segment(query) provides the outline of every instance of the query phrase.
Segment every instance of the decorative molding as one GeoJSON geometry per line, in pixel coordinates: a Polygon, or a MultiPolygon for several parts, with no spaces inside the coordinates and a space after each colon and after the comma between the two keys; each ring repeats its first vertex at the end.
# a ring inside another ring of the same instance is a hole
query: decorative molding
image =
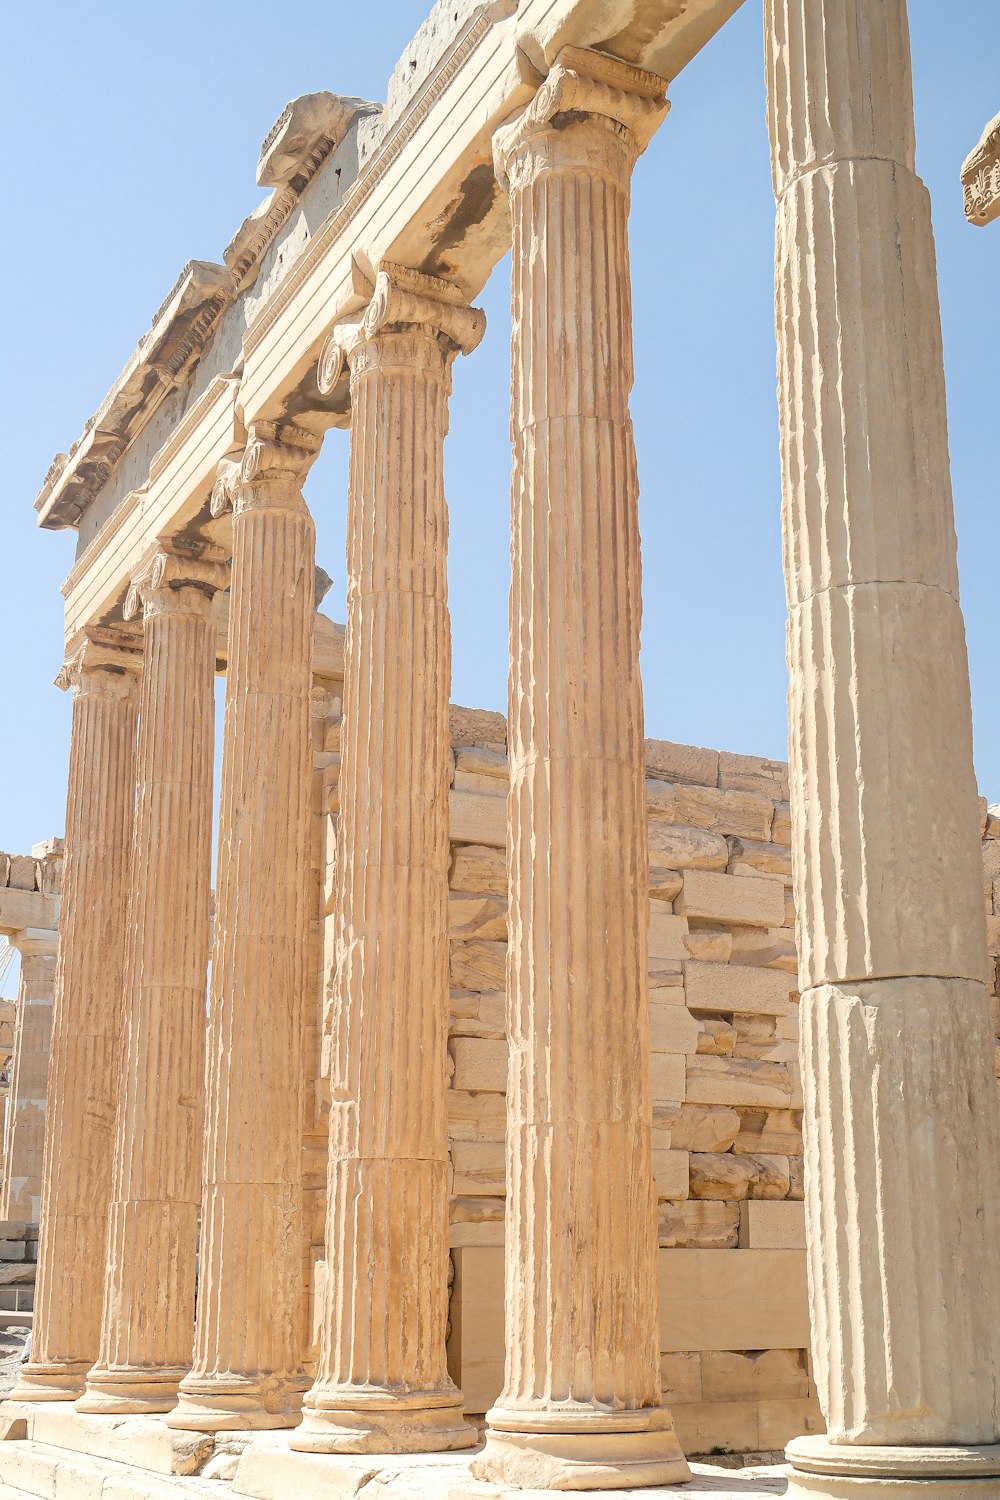
{"type": "Polygon", "coordinates": [[[979,142],[963,163],[961,170],[965,214],[971,224],[984,226],[1000,217],[1000,113],[986,124],[979,142]]]}
{"type": "Polygon", "coordinates": [[[244,354],[249,355],[272,328],[285,308],[371,196],[439,100],[455,80],[480,44],[498,21],[488,10],[476,14],[459,34],[452,48],[409,105],[405,113],[392,125],[373,156],[362,168],[341,204],[312,239],[296,265],[263,307],[244,337],[244,354]]]}
{"type": "Polygon", "coordinates": [[[40,526],[56,529],[77,525],[81,516],[105,484],[130,443],[147,424],[167,395],[181,383],[202,353],[235,292],[232,274],[223,266],[201,261],[190,261],[155,316],[151,326],[68,456],[59,455],[52,464],[35,502],[40,526]]]}
{"type": "Polygon", "coordinates": [[[78,690],[83,686],[85,674],[87,690],[101,692],[108,696],[123,697],[134,691],[135,681],[142,672],[142,640],[140,632],[123,628],[94,626],[86,629],[67,653],[62,666],[55,679],[55,685],[64,691],[70,688],[78,690]]]}

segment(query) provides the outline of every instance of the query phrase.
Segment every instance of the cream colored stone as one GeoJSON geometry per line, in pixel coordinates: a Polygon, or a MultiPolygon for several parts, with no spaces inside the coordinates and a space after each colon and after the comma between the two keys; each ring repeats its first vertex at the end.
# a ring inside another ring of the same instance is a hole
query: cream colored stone
{"type": "Polygon", "coordinates": [[[763,793],[771,798],[788,800],[788,769],[786,763],[725,751],[719,755],[719,777],[718,784],[720,788],[763,793]]]}
{"type": "Polygon", "coordinates": [[[507,831],[506,801],[504,797],[488,793],[452,790],[449,796],[449,815],[450,837],[453,843],[490,846],[501,850],[505,847],[507,831]]]}
{"type": "Polygon", "coordinates": [[[463,989],[477,991],[495,991],[504,987],[507,958],[507,942],[477,940],[472,942],[456,942],[451,945],[450,972],[452,984],[463,989]]]}
{"type": "Polygon", "coordinates": [[[129,862],[133,816],[139,656],[128,640],[113,647],[92,636],[64,666],[59,685],[72,686],[73,700],[60,941],[56,968],[40,1230],[31,1359],[21,1370],[14,1393],[21,1400],[68,1400],[77,1396],[98,1352],[119,1061],[129,862]]]}
{"type": "Polygon", "coordinates": [[[688,1196],[689,1188],[689,1154],[685,1151],[668,1149],[666,1150],[654,1150],[652,1154],[653,1170],[658,1200],[682,1200],[688,1196]]]}
{"type": "Polygon", "coordinates": [[[803,1205],[796,1201],[753,1197],[740,1204],[740,1248],[805,1250],[805,1229],[803,1205]]]}
{"type": "MultiPolygon", "coordinates": [[[[775,1348],[805,1348],[808,1340],[808,1324],[805,1264],[800,1250],[680,1249],[660,1252],[661,1350],[761,1350],[775,1348]]],[[[737,1216],[739,1205],[728,1205],[737,1216]]]]}
{"type": "Polygon", "coordinates": [[[712,924],[695,920],[689,926],[689,930],[683,939],[687,955],[693,959],[722,964],[728,963],[733,947],[732,936],[728,929],[712,924]]]}
{"type": "Polygon", "coordinates": [[[716,1018],[701,1018],[696,1050],[700,1055],[732,1055],[738,1034],[735,1027],[729,1023],[716,1018]]]}
{"type": "MultiPolygon", "coordinates": [[[[1000,1368],[1000,1117],[987,1006],[980,823],[974,784],[967,661],[958,587],[938,298],[928,195],[915,172],[906,0],[846,0],[838,21],[852,45],[832,48],[805,0],[766,0],[765,21],[772,164],[777,200],[776,301],[788,651],[793,864],[799,924],[805,1149],[809,1167],[806,1212],[815,1377],[835,1454],[882,1444],[901,1455],[914,1445],[996,1445],[1000,1438],[995,1372],[1000,1368]]],[[[792,1488],[835,1494],[828,1448],[816,1482],[796,1475],[792,1488]]],[[[886,1478],[905,1479],[904,1458],[885,1465],[886,1478]]]]}
{"type": "Polygon", "coordinates": [[[769,1110],[765,1111],[744,1109],[740,1111],[740,1127],[732,1148],[739,1154],[755,1154],[802,1155],[801,1117],[797,1112],[789,1110],[769,1110]]]}
{"type": "Polygon", "coordinates": [[[706,1108],[692,1104],[686,1103],[680,1106],[670,1124],[671,1144],[677,1148],[698,1152],[726,1152],[732,1147],[741,1127],[741,1115],[734,1110],[723,1108],[706,1108]]]}
{"type": "MultiPolygon", "coordinates": [[[[502,849],[473,844],[459,846],[453,850],[450,883],[452,892],[470,892],[503,897],[506,902],[507,888],[506,859],[502,849]]],[[[456,835],[452,828],[452,839],[456,835]]]]}
{"type": "Polygon", "coordinates": [[[719,751],[684,745],[678,745],[667,741],[646,739],[644,749],[647,775],[660,778],[670,783],[686,783],[715,788],[718,784],[719,751]]]}
{"type": "Polygon", "coordinates": [[[210,942],[214,736],[215,627],[209,611],[213,592],[229,583],[220,555],[197,559],[161,549],[135,582],[126,605],[126,617],[142,613],[144,642],[129,920],[131,931],[124,973],[124,1049],[108,1239],[101,1348],[77,1407],[88,1412],[150,1412],[170,1410],[191,1359],[201,1178],[205,1044],[205,1000],[210,942]]]}
{"type": "Polygon", "coordinates": [[[489,940],[498,940],[506,944],[507,932],[507,913],[506,902],[500,897],[484,895],[470,896],[452,894],[449,903],[449,932],[453,939],[474,937],[489,940]]]}
{"type": "Polygon", "coordinates": [[[751,966],[700,962],[693,960],[684,965],[685,993],[689,1007],[696,1011],[713,1011],[769,1015],[780,1015],[787,1012],[793,982],[784,971],[751,966]]]}
{"type": "Polygon", "coordinates": [[[690,1195],[695,1198],[724,1201],[748,1197],[755,1174],[755,1166],[745,1158],[730,1154],[692,1153],[690,1159],[690,1195]]]}
{"type": "Polygon", "coordinates": [[[291,426],[260,425],[252,430],[239,470],[223,468],[212,499],[218,513],[234,506],[232,576],[213,952],[206,1060],[205,1143],[195,1354],[168,1425],[195,1430],[288,1426],[296,1422],[304,1383],[302,1365],[307,1339],[303,1279],[301,1150],[303,1117],[302,1066],[309,946],[307,899],[310,860],[311,676],[314,594],[301,580],[314,578],[314,527],[300,488],[320,445],[307,431],[291,426]],[[276,1283],[286,1290],[281,1300],[262,1292],[276,1283]]]}
{"type": "Polygon", "coordinates": [[[683,915],[765,927],[782,925],[784,912],[783,893],[780,883],[761,876],[733,876],[713,871],[697,870],[686,872],[682,892],[675,902],[675,910],[683,915]]]}
{"type": "Polygon", "coordinates": [[[660,960],[682,960],[688,956],[688,924],[686,918],[674,915],[664,902],[649,899],[648,952],[649,960],[654,963],[660,960]]]}
{"type": "Polygon", "coordinates": [[[686,1059],[684,1055],[678,1055],[654,1052],[650,1056],[650,1076],[652,1099],[657,1102],[680,1103],[684,1101],[686,1093],[686,1059]]]}
{"type": "Polygon", "coordinates": [[[698,1050],[701,1025],[685,1006],[677,1004],[660,1004],[651,1000],[649,1007],[650,1053],[691,1054],[698,1050]]]}
{"type": "Polygon", "coordinates": [[[44,929],[23,928],[12,937],[10,945],[18,950],[21,961],[3,1166],[3,1179],[0,1194],[0,1217],[38,1224],[40,1216],[47,1099],[47,1082],[52,1029],[57,950],[57,934],[44,929]]]}
{"type": "Polygon", "coordinates": [[[801,1399],[809,1395],[809,1379],[805,1349],[775,1348],[747,1353],[735,1351],[704,1351],[700,1357],[703,1396],[705,1400],[712,1401],[766,1397],[773,1401],[801,1399]]]}
{"type": "Polygon", "coordinates": [[[738,1202],[702,1201],[692,1200],[659,1204],[658,1238],[660,1246],[667,1248],[702,1249],[735,1249],[738,1241],[739,1207],[738,1202]]]}
{"type": "Polygon", "coordinates": [[[686,1479],[689,1473],[661,1398],[657,1344],[649,1044],[646,1008],[648,851],[642,792],[645,774],[638,634],[640,598],[636,479],[628,405],[631,363],[627,228],[628,184],[635,159],[666,111],[663,81],[595,53],[563,51],[529,109],[496,138],[497,169],[510,194],[513,236],[512,432],[514,447],[511,616],[510,973],[511,1066],[506,1292],[508,1342],[504,1391],[488,1415],[486,1450],[472,1465],[477,1478],[554,1488],[607,1488],[686,1479]],[[598,465],[615,504],[599,540],[590,523],[598,465]],[[564,901],[567,871],[576,872],[574,902],[564,901]],[[568,245],[577,263],[571,278],[561,272],[568,245]],[[601,1267],[618,1263],[615,1290],[601,1267]],[[614,1226],[625,1221],[634,1229],[624,1240],[614,1226]]]}
{"type": "Polygon", "coordinates": [[[782,1108],[792,1107],[792,1079],[787,1065],[727,1057],[698,1057],[689,1060],[686,1072],[686,1097],[689,1102],[699,1104],[760,1106],[782,1108]]]}
{"type": "Polygon", "coordinates": [[[784,879],[791,880],[791,857],[788,848],[780,843],[765,843],[742,839],[731,839],[729,843],[729,873],[744,873],[749,869],[763,874],[778,875],[784,879]]]}
{"type": "Polygon", "coordinates": [[[724,838],[719,835],[696,828],[686,828],[651,820],[649,827],[650,870],[652,879],[661,866],[676,870],[693,869],[706,869],[725,870],[729,857],[729,848],[724,838]]]}
{"type": "Polygon", "coordinates": [[[454,1089],[460,1091],[495,1093],[505,1093],[507,1086],[508,1062],[508,1047],[506,1041],[486,1040],[467,1038],[456,1038],[449,1046],[455,1062],[454,1089]]]}

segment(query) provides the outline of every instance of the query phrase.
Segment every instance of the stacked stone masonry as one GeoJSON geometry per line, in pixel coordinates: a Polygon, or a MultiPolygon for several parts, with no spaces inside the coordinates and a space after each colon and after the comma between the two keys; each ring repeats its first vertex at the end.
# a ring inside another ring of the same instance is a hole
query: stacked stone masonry
{"type": "MultiPolygon", "coordinates": [[[[741,754],[650,740],[646,744],[649,862],[649,990],[654,1166],[658,1207],[661,1378],[681,1444],[686,1452],[779,1450],[793,1435],[823,1430],[809,1367],[803,1207],[802,1095],[798,1059],[798,991],[786,764],[741,754]]],[[[481,1420],[503,1387],[503,1259],[505,1203],[507,890],[506,851],[508,776],[506,722],[503,714],[451,706],[450,836],[449,1233],[452,1269],[448,1354],[450,1371],[473,1418],[481,1420]]],[[[335,869],[341,701],[334,681],[317,699],[316,790],[317,847],[324,849],[326,902],[332,902],[335,869]]],[[[990,957],[990,991],[1000,1089],[1000,807],[980,799],[984,894],[990,957]]],[[[310,1198],[312,1302],[325,1280],[322,1183],[314,1181],[310,1198]]]]}

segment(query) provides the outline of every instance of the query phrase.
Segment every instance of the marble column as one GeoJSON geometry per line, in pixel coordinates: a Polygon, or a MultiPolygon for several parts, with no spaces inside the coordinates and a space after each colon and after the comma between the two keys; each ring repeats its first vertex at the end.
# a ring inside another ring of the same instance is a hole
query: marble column
{"type": "Polygon", "coordinates": [[[446,579],[448,521],[442,476],[452,358],[478,345],[486,322],[448,283],[395,266],[381,269],[365,318],[322,362],[325,382],[334,382],[342,348],[349,362],[352,409],[348,531],[348,599],[341,754],[337,922],[326,1245],[329,1271],[318,1377],[304,1403],[303,1422],[289,1440],[296,1449],[333,1452],[436,1451],[469,1446],[477,1440],[446,1367],[448,1242],[447,1037],[449,1016],[448,837],[450,634],[446,579]]]}
{"type": "Polygon", "coordinates": [[[1000,1120],[994,1074],[967,658],[956,563],[938,296],[928,193],[916,174],[906,0],[766,0],[766,48],[777,223],[776,298],[788,635],[793,856],[799,931],[807,1234],[813,1362],[828,1435],[791,1444],[792,1494],[971,1495],[970,1480],[1000,1474],[1000,1120]]]}
{"type": "Polygon", "coordinates": [[[126,965],[122,1086],[118,1103],[113,1191],[109,1224],[101,1351],[77,1406],[83,1411],[150,1412],[172,1408],[179,1381],[191,1366],[201,1170],[206,997],[211,915],[211,846],[216,626],[210,613],[213,594],[229,582],[221,555],[185,556],[162,548],[136,578],[125,605],[126,620],[143,613],[144,667],[140,707],[129,931],[126,965]]]}
{"type": "Polygon", "coordinates": [[[181,1383],[178,1405],[166,1418],[170,1426],[199,1430],[283,1427],[297,1423],[305,1379],[301,1370],[306,1338],[302,1270],[301,1158],[303,1129],[302,1052],[307,991],[311,661],[315,590],[314,525],[300,490],[321,440],[293,426],[253,426],[241,467],[225,464],[212,499],[215,514],[233,504],[231,597],[207,1060],[204,1178],[194,1367],[181,1383]]]}
{"type": "Polygon", "coordinates": [[[528,110],[495,138],[495,160],[509,191],[512,214],[513,405],[512,576],[510,611],[509,751],[511,772],[508,843],[510,878],[508,1153],[506,1244],[506,1377],[503,1393],[487,1418],[487,1446],[473,1468],[479,1477],[523,1487],[605,1489],[681,1481],[690,1476],[660,1389],[656,1212],[652,1168],[646,937],[648,900],[642,692],[639,671],[641,595],[637,473],[628,401],[633,375],[628,227],[630,179],[635,161],[667,110],[664,80],[597,54],[564,48],[528,110]]]}
{"type": "Polygon", "coordinates": [[[51,1037],[58,934],[52,930],[26,929],[10,939],[21,960],[19,990],[12,1067],[2,1193],[0,1197],[0,1219],[39,1223],[46,1112],[46,1093],[51,1037]]]}
{"type": "Polygon", "coordinates": [[[73,691],[64,866],[51,1042],[39,1246],[31,1361],[23,1366],[11,1396],[20,1400],[70,1400],[79,1395],[99,1349],[108,1213],[111,1195],[115,1112],[120,1071],[126,924],[135,787],[135,760],[140,652],[99,639],[97,630],[65,665],[56,682],[73,691]]]}

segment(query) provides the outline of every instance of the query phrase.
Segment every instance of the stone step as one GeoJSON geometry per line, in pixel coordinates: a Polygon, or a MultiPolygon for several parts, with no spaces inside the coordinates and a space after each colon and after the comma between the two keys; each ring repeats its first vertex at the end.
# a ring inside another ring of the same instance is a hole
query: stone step
{"type": "Polygon", "coordinates": [[[38,1500],[185,1500],[218,1500],[232,1492],[222,1481],[158,1474],[130,1465],[28,1440],[0,1442],[0,1497],[11,1500],[20,1495],[34,1496],[38,1500]]]}

